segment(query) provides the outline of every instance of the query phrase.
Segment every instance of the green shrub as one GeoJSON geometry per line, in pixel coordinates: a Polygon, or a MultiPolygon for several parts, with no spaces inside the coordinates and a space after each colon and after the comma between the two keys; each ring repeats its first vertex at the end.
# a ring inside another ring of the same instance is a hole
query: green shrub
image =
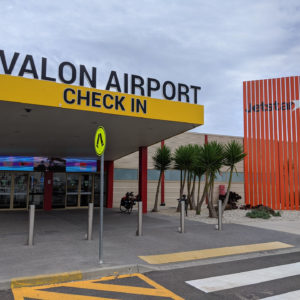
{"type": "Polygon", "coordinates": [[[256,218],[269,219],[271,216],[268,212],[260,210],[252,210],[252,211],[247,213],[246,216],[252,218],[256,218]]]}
{"type": "Polygon", "coordinates": [[[280,211],[276,212],[272,209],[266,206],[261,205],[257,205],[259,206],[253,207],[252,211],[247,213],[246,216],[250,218],[259,218],[268,219],[272,216],[276,217],[280,217],[281,215],[280,211]]]}
{"type": "Polygon", "coordinates": [[[274,212],[273,216],[276,217],[281,217],[281,215],[280,211],[276,211],[278,212],[274,212]]]}

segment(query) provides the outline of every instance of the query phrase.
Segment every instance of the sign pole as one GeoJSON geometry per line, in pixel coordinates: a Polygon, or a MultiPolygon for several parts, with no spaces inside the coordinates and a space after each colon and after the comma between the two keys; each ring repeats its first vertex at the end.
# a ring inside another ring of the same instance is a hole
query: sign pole
{"type": "Polygon", "coordinates": [[[104,153],[106,145],[106,135],[105,130],[101,125],[96,131],[94,139],[94,146],[96,154],[101,157],[100,164],[99,178],[100,182],[99,181],[100,187],[99,185],[100,190],[99,209],[99,264],[103,264],[103,212],[104,184],[104,153]]]}
{"type": "Polygon", "coordinates": [[[99,213],[100,217],[99,232],[99,264],[103,264],[103,210],[104,182],[104,155],[103,153],[101,157],[100,176],[100,202],[99,213]]]}

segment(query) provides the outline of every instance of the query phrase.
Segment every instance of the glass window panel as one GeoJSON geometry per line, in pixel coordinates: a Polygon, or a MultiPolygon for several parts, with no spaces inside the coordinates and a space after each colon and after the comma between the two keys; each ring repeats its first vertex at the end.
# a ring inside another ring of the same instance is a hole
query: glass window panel
{"type": "Polygon", "coordinates": [[[11,174],[9,173],[4,172],[0,172],[0,209],[9,209],[10,207],[11,185],[11,174]]]}

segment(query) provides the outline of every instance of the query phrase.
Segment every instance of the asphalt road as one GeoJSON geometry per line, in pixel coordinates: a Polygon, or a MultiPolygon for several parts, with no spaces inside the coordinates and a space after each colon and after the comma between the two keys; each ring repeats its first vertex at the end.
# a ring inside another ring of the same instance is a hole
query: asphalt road
{"type": "MultiPolygon", "coordinates": [[[[190,300],[211,299],[234,300],[249,299],[253,300],[266,298],[274,295],[283,294],[293,291],[300,290],[300,274],[295,276],[290,276],[273,280],[229,289],[206,293],[186,283],[188,281],[243,272],[248,272],[248,271],[268,268],[276,266],[289,265],[291,269],[295,269],[293,264],[300,262],[300,252],[295,252],[287,254],[267,256],[230,262],[206,265],[166,271],[146,273],[147,276],[183,298],[190,300]]],[[[282,296],[281,300],[288,300],[287,296],[282,296]]],[[[239,281],[243,281],[242,277],[238,275],[239,281]]],[[[220,278],[213,280],[216,284],[220,278]]],[[[300,297],[293,299],[300,299],[300,297]]],[[[247,275],[250,276],[249,272],[247,275]]]]}
{"type": "MultiPolygon", "coordinates": [[[[186,299],[190,300],[211,299],[226,299],[231,300],[240,299],[263,299],[277,295],[281,296],[269,299],[280,299],[284,300],[295,299],[300,299],[299,293],[300,287],[300,252],[293,253],[267,256],[236,261],[204,265],[171,270],[150,272],[143,275],[138,274],[135,276],[120,276],[117,278],[106,278],[80,282],[66,283],[55,286],[47,286],[34,288],[23,291],[19,290],[19,297],[15,294],[17,300],[22,299],[43,299],[43,292],[47,299],[72,299],[72,295],[80,295],[82,300],[87,296],[99,298],[132,300],[139,299],[147,300],[156,299],[186,299]],[[68,295],[68,298],[63,295],[68,295]],[[291,296],[295,298],[288,298],[291,296]]],[[[14,299],[11,291],[0,291],[0,300],[14,299]]]]}

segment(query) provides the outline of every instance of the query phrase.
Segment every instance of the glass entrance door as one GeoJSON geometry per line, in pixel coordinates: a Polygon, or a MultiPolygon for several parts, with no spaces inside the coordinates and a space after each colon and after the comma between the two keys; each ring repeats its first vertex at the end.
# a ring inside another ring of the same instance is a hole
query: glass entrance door
{"type": "Polygon", "coordinates": [[[88,203],[91,202],[92,198],[92,179],[93,179],[91,174],[82,174],[80,177],[81,182],[80,199],[80,206],[88,206],[88,203]]]}
{"type": "Polygon", "coordinates": [[[12,175],[10,173],[4,172],[0,172],[0,209],[8,209],[10,208],[11,190],[12,175]]]}
{"type": "Polygon", "coordinates": [[[37,172],[30,174],[30,184],[29,203],[31,203],[35,204],[37,209],[41,209],[43,208],[44,196],[44,173],[40,172],[37,172]]]}
{"type": "Polygon", "coordinates": [[[26,208],[27,206],[28,192],[28,174],[24,173],[15,173],[14,176],[14,185],[13,204],[13,208],[26,208]]]}
{"type": "Polygon", "coordinates": [[[66,190],[66,174],[64,173],[54,173],[53,176],[53,184],[52,203],[52,208],[65,208],[66,190]]]}
{"type": "Polygon", "coordinates": [[[70,207],[74,207],[78,206],[78,199],[79,195],[78,191],[79,187],[79,174],[67,174],[67,206],[70,207]]]}

